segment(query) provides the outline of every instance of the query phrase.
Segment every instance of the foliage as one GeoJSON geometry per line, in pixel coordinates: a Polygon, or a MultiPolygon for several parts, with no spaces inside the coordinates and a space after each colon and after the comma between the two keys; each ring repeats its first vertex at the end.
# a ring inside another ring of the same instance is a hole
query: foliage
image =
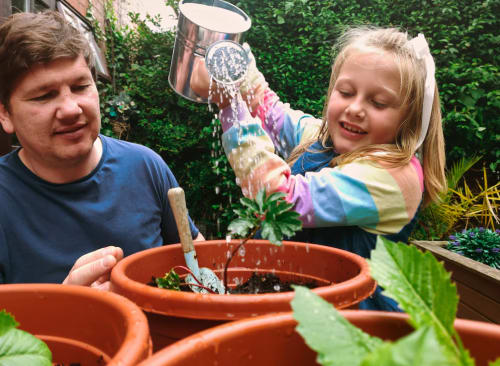
{"type": "Polygon", "coordinates": [[[237,217],[229,224],[228,229],[230,233],[245,238],[232,252],[228,257],[224,269],[224,275],[223,284],[227,291],[228,286],[227,279],[227,270],[232,259],[235,255],[244,245],[247,241],[255,236],[259,230],[261,237],[268,240],[275,245],[281,245],[284,236],[292,236],[294,233],[302,228],[302,223],[299,219],[299,214],[292,210],[293,204],[287,203],[284,199],[286,195],[281,192],[275,192],[267,196],[266,189],[260,189],[254,200],[244,197],[240,199],[241,206],[233,209],[237,217]]]}
{"type": "Polygon", "coordinates": [[[160,18],[147,16],[143,20],[138,14],[130,13],[131,26],[120,26],[110,3],[106,10],[106,30],[97,37],[106,44],[106,54],[108,66],[113,77],[112,82],[99,79],[98,84],[101,100],[102,134],[108,135],[142,144],[151,148],[161,155],[168,165],[185,191],[190,210],[190,214],[202,231],[206,238],[220,237],[224,232],[231,217],[224,218],[221,223],[216,215],[223,211],[231,213],[227,208],[231,206],[231,199],[237,200],[241,195],[241,190],[236,185],[234,175],[226,161],[218,165],[221,159],[220,131],[208,110],[206,105],[190,102],[177,95],[167,83],[175,37],[174,31],[154,32],[160,18]],[[222,194],[218,195],[214,194],[213,188],[219,186],[222,194]],[[230,170],[231,175],[221,170],[230,170]],[[215,213],[213,207],[219,207],[215,213]]]}
{"type": "Polygon", "coordinates": [[[455,285],[451,283],[450,274],[445,271],[443,264],[439,262],[429,253],[422,253],[417,248],[400,243],[395,243],[379,236],[376,248],[372,253],[370,264],[372,275],[385,290],[384,294],[395,299],[409,316],[415,331],[393,343],[369,335],[345,320],[333,306],[306,288],[296,287],[296,293],[292,305],[295,319],[299,322],[297,330],[304,338],[307,344],[318,353],[317,361],[323,365],[361,365],[365,366],[378,365],[473,365],[474,362],[465,348],[453,326],[456,315],[458,299],[455,285]]]}
{"type": "Polygon", "coordinates": [[[257,65],[266,77],[272,89],[278,93],[282,100],[291,104],[293,108],[300,109],[317,116],[321,115],[329,78],[333,53],[332,44],[346,26],[365,24],[384,26],[396,26],[406,30],[413,36],[424,33],[436,62],[436,77],[441,99],[448,161],[454,162],[471,155],[483,155],[489,168],[497,172],[500,161],[500,151],[497,147],[500,140],[500,105],[499,74],[500,56],[497,51],[500,41],[498,31],[500,19],[496,14],[500,13],[500,2],[496,0],[401,0],[345,1],[269,0],[264,5],[253,0],[239,0],[234,3],[248,13],[252,20],[252,26],[246,38],[257,61],[257,65]]]}
{"type": "Polygon", "coordinates": [[[155,278],[155,282],[157,286],[157,287],[167,289],[173,290],[180,291],[180,285],[181,283],[179,275],[176,272],[174,268],[173,268],[167,273],[166,273],[164,277],[155,278]]]}
{"type": "MultiPolygon", "coordinates": [[[[361,24],[373,24],[383,26],[400,26],[412,35],[422,32],[426,36],[437,65],[437,83],[440,89],[448,162],[454,163],[465,157],[479,154],[484,157],[485,164],[492,172],[499,172],[500,150],[496,148],[500,139],[499,69],[498,36],[500,5],[499,0],[376,0],[368,2],[363,0],[346,1],[268,0],[265,4],[252,0],[230,1],[245,11],[252,20],[252,28],[245,34],[260,68],[271,86],[284,102],[290,103],[292,107],[317,116],[321,115],[327,90],[335,40],[346,26],[361,24]]],[[[108,65],[113,76],[112,84],[102,80],[98,82],[101,98],[104,134],[118,136],[124,128],[117,129],[115,121],[123,123],[111,115],[113,102],[123,91],[135,104],[134,111],[128,120],[129,129],[120,137],[151,147],[164,158],[185,190],[190,209],[190,214],[207,238],[221,237],[234,216],[231,209],[242,195],[220,146],[220,129],[205,105],[188,102],[174,93],[167,82],[175,36],[174,32],[152,32],[149,26],[159,20],[154,18],[140,19],[137,14],[131,14],[132,27],[120,27],[109,5],[106,17],[106,31],[99,39],[106,44],[108,65]]],[[[177,0],[166,0],[167,4],[178,10],[177,0]]]]}
{"type": "Polygon", "coordinates": [[[28,365],[39,366],[52,366],[52,353],[44,342],[27,332],[16,328],[20,325],[15,320],[13,316],[4,310],[0,310],[0,364],[3,366],[28,365]]]}
{"type": "Polygon", "coordinates": [[[500,269],[500,230],[495,231],[481,227],[477,228],[465,229],[450,236],[448,242],[447,249],[469,258],[490,266],[497,269],[500,269]]]}
{"type": "Polygon", "coordinates": [[[230,223],[228,229],[231,233],[241,237],[252,238],[259,229],[261,233],[262,238],[269,240],[272,244],[281,245],[283,236],[293,236],[294,233],[302,228],[302,222],[297,218],[301,215],[294,211],[291,211],[293,204],[288,203],[284,200],[285,194],[281,192],[277,192],[267,195],[265,189],[259,191],[254,200],[244,197],[240,199],[241,207],[234,210],[238,217],[230,223]]]}
{"type": "Polygon", "coordinates": [[[500,205],[500,182],[492,186],[488,186],[487,168],[483,166],[483,176],[475,189],[471,189],[463,175],[481,158],[475,157],[461,159],[451,168],[447,174],[448,189],[441,197],[439,202],[430,204],[419,213],[416,230],[412,234],[412,239],[419,240],[441,240],[445,238],[452,232],[471,226],[485,226],[495,230],[495,225],[499,224],[498,209],[500,205]]]}

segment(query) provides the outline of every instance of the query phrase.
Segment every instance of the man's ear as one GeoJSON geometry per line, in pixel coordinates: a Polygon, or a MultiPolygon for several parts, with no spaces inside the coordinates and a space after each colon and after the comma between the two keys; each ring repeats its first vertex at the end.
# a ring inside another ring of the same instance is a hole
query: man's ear
{"type": "Polygon", "coordinates": [[[9,134],[11,134],[15,132],[14,127],[11,121],[10,115],[3,103],[0,103],[0,124],[5,132],[9,134]]]}

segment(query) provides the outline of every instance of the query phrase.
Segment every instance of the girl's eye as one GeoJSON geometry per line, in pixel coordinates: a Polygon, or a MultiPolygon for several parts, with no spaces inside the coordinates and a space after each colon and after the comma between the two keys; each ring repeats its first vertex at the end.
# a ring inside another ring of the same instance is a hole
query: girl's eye
{"type": "Polygon", "coordinates": [[[375,107],[381,109],[386,107],[387,105],[387,104],[375,101],[374,99],[372,102],[375,107]]]}
{"type": "Polygon", "coordinates": [[[352,95],[352,93],[344,90],[338,90],[341,95],[345,97],[348,97],[352,95]]]}

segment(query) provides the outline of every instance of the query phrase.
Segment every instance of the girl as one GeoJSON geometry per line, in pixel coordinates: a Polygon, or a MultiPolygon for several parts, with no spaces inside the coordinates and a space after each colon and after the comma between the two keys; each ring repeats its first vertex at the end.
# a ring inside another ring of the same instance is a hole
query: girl
{"type": "MultiPolygon", "coordinates": [[[[283,191],[301,217],[305,229],[292,239],[337,247],[368,258],[375,245],[377,235],[383,235],[392,240],[407,242],[415,221],[415,216],[422,200],[424,205],[436,199],[446,186],[444,172],[445,158],[439,99],[434,77],[434,63],[424,37],[420,35],[412,40],[396,29],[356,28],[345,33],[338,41],[338,54],[333,65],[322,121],[292,109],[280,102],[276,94],[269,89],[262,74],[252,65],[246,84],[239,89],[247,103],[233,103],[233,108],[228,107],[229,100],[223,98],[219,103],[221,120],[224,133],[222,137],[224,149],[245,195],[252,197],[263,187],[269,192],[283,191]],[[415,156],[418,149],[423,165],[415,156]],[[287,160],[288,165],[275,151],[287,160]]],[[[397,303],[380,294],[380,287],[374,295],[360,304],[361,309],[398,310],[397,303]]],[[[202,87],[195,85],[195,90],[205,95],[209,92],[206,79],[202,87]]]]}

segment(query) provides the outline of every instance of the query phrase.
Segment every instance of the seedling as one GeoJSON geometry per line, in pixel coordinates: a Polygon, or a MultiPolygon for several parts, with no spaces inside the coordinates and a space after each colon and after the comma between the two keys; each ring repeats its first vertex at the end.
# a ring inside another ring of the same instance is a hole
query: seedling
{"type": "Polygon", "coordinates": [[[229,224],[228,229],[231,234],[243,238],[242,242],[235,248],[227,260],[224,269],[224,278],[223,283],[227,290],[227,272],[230,262],[243,245],[249,240],[255,237],[256,233],[260,231],[261,238],[269,240],[274,245],[281,246],[284,236],[292,237],[294,233],[302,228],[302,223],[299,219],[299,214],[291,209],[294,205],[285,201],[285,194],[281,192],[276,192],[267,196],[265,189],[259,191],[254,200],[244,197],[240,199],[242,207],[233,210],[239,216],[229,224]]]}
{"type": "Polygon", "coordinates": [[[184,266],[175,266],[163,277],[153,278],[158,288],[170,289],[171,290],[181,291],[181,286],[198,286],[198,287],[206,290],[211,293],[217,293],[210,288],[203,285],[194,275],[192,271],[188,268],[184,266]],[[192,278],[197,283],[187,283],[182,281],[178,273],[177,275],[176,269],[185,271],[186,273],[191,274],[192,278]]]}
{"type": "MultiPolygon", "coordinates": [[[[284,237],[289,237],[302,228],[302,223],[299,219],[299,214],[292,210],[293,204],[289,203],[284,200],[285,194],[281,192],[277,192],[267,195],[264,189],[258,192],[255,199],[243,198],[240,199],[241,207],[234,209],[238,217],[229,224],[228,229],[231,235],[235,235],[244,239],[236,247],[228,257],[224,268],[223,277],[223,285],[227,294],[227,272],[231,261],[241,248],[260,231],[261,238],[269,240],[274,245],[280,246],[284,237]]],[[[192,272],[188,268],[181,266],[176,266],[162,278],[156,278],[155,281],[158,287],[174,290],[180,290],[180,279],[175,269],[182,269],[190,274],[196,279],[192,272]]],[[[198,282],[199,286],[206,289],[211,293],[216,293],[205,287],[198,282]]]]}
{"type": "MultiPolygon", "coordinates": [[[[453,325],[455,320],[458,301],[456,289],[442,263],[438,262],[430,253],[422,253],[417,248],[400,243],[394,243],[379,236],[376,248],[371,254],[370,265],[372,276],[385,289],[384,294],[396,300],[404,311],[408,313],[411,325],[415,328],[414,332],[392,343],[370,335],[350,323],[331,305],[308,289],[299,286],[295,287],[295,296],[291,304],[294,312],[294,316],[299,324],[297,329],[310,347],[318,353],[317,362],[323,366],[350,365],[354,366],[397,365],[454,365],[469,366],[474,365],[474,361],[462,344],[461,340],[453,325]]],[[[500,358],[498,360],[489,366],[500,366],[500,358]]]]}

